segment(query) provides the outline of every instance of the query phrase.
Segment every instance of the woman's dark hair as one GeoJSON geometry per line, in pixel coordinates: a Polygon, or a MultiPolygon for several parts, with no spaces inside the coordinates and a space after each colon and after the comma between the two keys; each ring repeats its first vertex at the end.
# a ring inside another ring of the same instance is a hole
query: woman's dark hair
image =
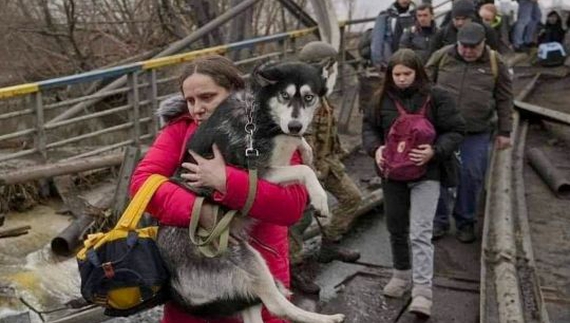
{"type": "Polygon", "coordinates": [[[231,60],[222,56],[216,55],[209,56],[198,58],[192,61],[185,66],[179,78],[179,85],[182,92],[182,83],[189,77],[196,73],[206,75],[212,78],[216,84],[224,88],[229,91],[241,90],[245,88],[245,82],[241,76],[240,71],[231,60]]]}
{"type": "Polygon", "coordinates": [[[393,70],[396,65],[403,65],[415,71],[415,78],[414,82],[411,86],[417,89],[420,93],[428,93],[430,89],[431,85],[423,64],[420,58],[413,50],[405,48],[397,51],[390,57],[385,74],[384,80],[384,84],[378,96],[379,98],[377,107],[379,109],[385,96],[391,93],[396,93],[398,89],[394,82],[392,74],[393,70]]]}

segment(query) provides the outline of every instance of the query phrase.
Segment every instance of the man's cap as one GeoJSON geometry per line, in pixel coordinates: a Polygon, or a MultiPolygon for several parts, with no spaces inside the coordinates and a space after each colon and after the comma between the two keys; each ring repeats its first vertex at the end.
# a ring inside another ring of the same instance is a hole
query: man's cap
{"type": "Polygon", "coordinates": [[[335,48],[331,45],[325,42],[321,41],[314,41],[306,44],[301,50],[298,55],[298,59],[304,62],[309,63],[318,63],[326,59],[333,58],[336,62],[338,54],[335,48]]]}
{"type": "Polygon", "coordinates": [[[460,29],[457,35],[457,40],[463,45],[472,46],[477,45],[482,42],[485,38],[485,28],[480,24],[471,22],[466,24],[462,27],[460,29]]]}
{"type": "Polygon", "coordinates": [[[453,3],[452,8],[452,18],[461,17],[470,17],[472,18],[476,16],[476,11],[474,3],[470,0],[458,0],[453,3]]]}

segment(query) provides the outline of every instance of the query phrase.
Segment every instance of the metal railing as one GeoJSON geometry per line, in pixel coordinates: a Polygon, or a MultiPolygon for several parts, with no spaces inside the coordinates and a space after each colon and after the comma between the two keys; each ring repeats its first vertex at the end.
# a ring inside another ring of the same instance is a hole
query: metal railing
{"type": "MultiPolygon", "coordinates": [[[[41,163],[78,159],[114,151],[124,146],[148,143],[157,133],[159,126],[154,112],[162,100],[178,90],[176,83],[179,65],[202,56],[214,54],[224,55],[234,51],[249,49],[252,56],[235,63],[247,67],[259,61],[270,59],[283,59],[295,54],[298,48],[304,42],[316,39],[317,26],[242,41],[139,62],[130,64],[32,83],[0,88],[0,163],[24,157],[37,160],[41,163]],[[121,87],[91,93],[87,91],[95,81],[104,84],[126,76],[127,83],[121,87]],[[80,105],[80,113],[69,113],[80,105]]],[[[341,36],[339,66],[340,76],[336,93],[346,94],[348,87],[356,84],[346,81],[356,76],[359,59],[347,59],[347,52],[355,53],[355,41],[361,35],[350,31],[351,26],[373,22],[376,18],[367,18],[339,22],[341,36]]],[[[356,95],[356,91],[350,91],[351,96],[356,95]]]]}
{"type": "MultiPolygon", "coordinates": [[[[314,35],[317,30],[317,26],[233,43],[130,64],[32,83],[0,88],[0,120],[4,126],[0,130],[0,163],[23,157],[37,159],[41,162],[49,162],[77,159],[102,154],[129,145],[139,145],[147,142],[155,136],[158,130],[158,122],[154,113],[160,101],[177,91],[177,67],[184,63],[203,56],[214,54],[224,55],[230,52],[247,48],[252,52],[252,56],[236,62],[237,65],[250,66],[259,61],[270,59],[281,59],[295,54],[300,42],[316,39],[314,35]],[[126,75],[128,79],[127,85],[113,90],[94,93],[82,92],[94,81],[106,82],[126,75]],[[98,103],[76,116],[61,118],[72,105],[96,98],[98,103]]],[[[375,18],[340,22],[342,39],[341,51],[355,48],[347,46],[350,40],[359,36],[346,33],[347,26],[373,21],[375,18]]],[[[341,55],[341,65],[345,60],[345,55],[341,55]]],[[[344,89],[344,83],[341,78],[342,90],[344,89]]]]}

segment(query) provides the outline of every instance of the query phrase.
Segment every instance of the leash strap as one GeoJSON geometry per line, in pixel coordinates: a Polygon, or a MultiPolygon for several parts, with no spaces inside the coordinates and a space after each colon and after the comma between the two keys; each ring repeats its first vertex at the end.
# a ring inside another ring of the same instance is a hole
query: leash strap
{"type": "MultiPolygon", "coordinates": [[[[215,225],[211,232],[203,228],[199,228],[199,222],[204,201],[204,197],[197,197],[194,202],[191,215],[189,227],[189,237],[192,243],[197,246],[200,252],[205,256],[209,258],[215,257],[225,252],[228,246],[230,233],[230,226],[231,222],[238,213],[238,210],[230,210],[218,221],[219,206],[214,204],[215,225]],[[215,241],[219,241],[216,248],[215,241]]],[[[258,180],[258,172],[256,166],[256,156],[248,156],[248,163],[249,173],[248,171],[249,186],[247,198],[245,203],[239,214],[243,215],[247,215],[252,207],[257,192],[258,180]]]]}

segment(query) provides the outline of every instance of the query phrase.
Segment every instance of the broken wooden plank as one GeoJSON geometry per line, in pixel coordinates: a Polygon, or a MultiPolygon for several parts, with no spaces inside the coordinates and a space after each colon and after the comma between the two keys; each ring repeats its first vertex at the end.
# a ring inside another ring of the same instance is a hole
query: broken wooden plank
{"type": "Polygon", "coordinates": [[[27,225],[23,226],[21,226],[10,229],[1,230],[0,233],[0,238],[1,238],[13,237],[21,235],[26,234],[29,232],[27,231],[31,229],[31,226],[27,225]]]}
{"type": "Polygon", "coordinates": [[[565,113],[551,109],[545,108],[531,103],[523,102],[519,100],[514,101],[515,106],[523,110],[541,115],[542,116],[546,117],[569,124],[570,124],[570,114],[565,113]]]}

